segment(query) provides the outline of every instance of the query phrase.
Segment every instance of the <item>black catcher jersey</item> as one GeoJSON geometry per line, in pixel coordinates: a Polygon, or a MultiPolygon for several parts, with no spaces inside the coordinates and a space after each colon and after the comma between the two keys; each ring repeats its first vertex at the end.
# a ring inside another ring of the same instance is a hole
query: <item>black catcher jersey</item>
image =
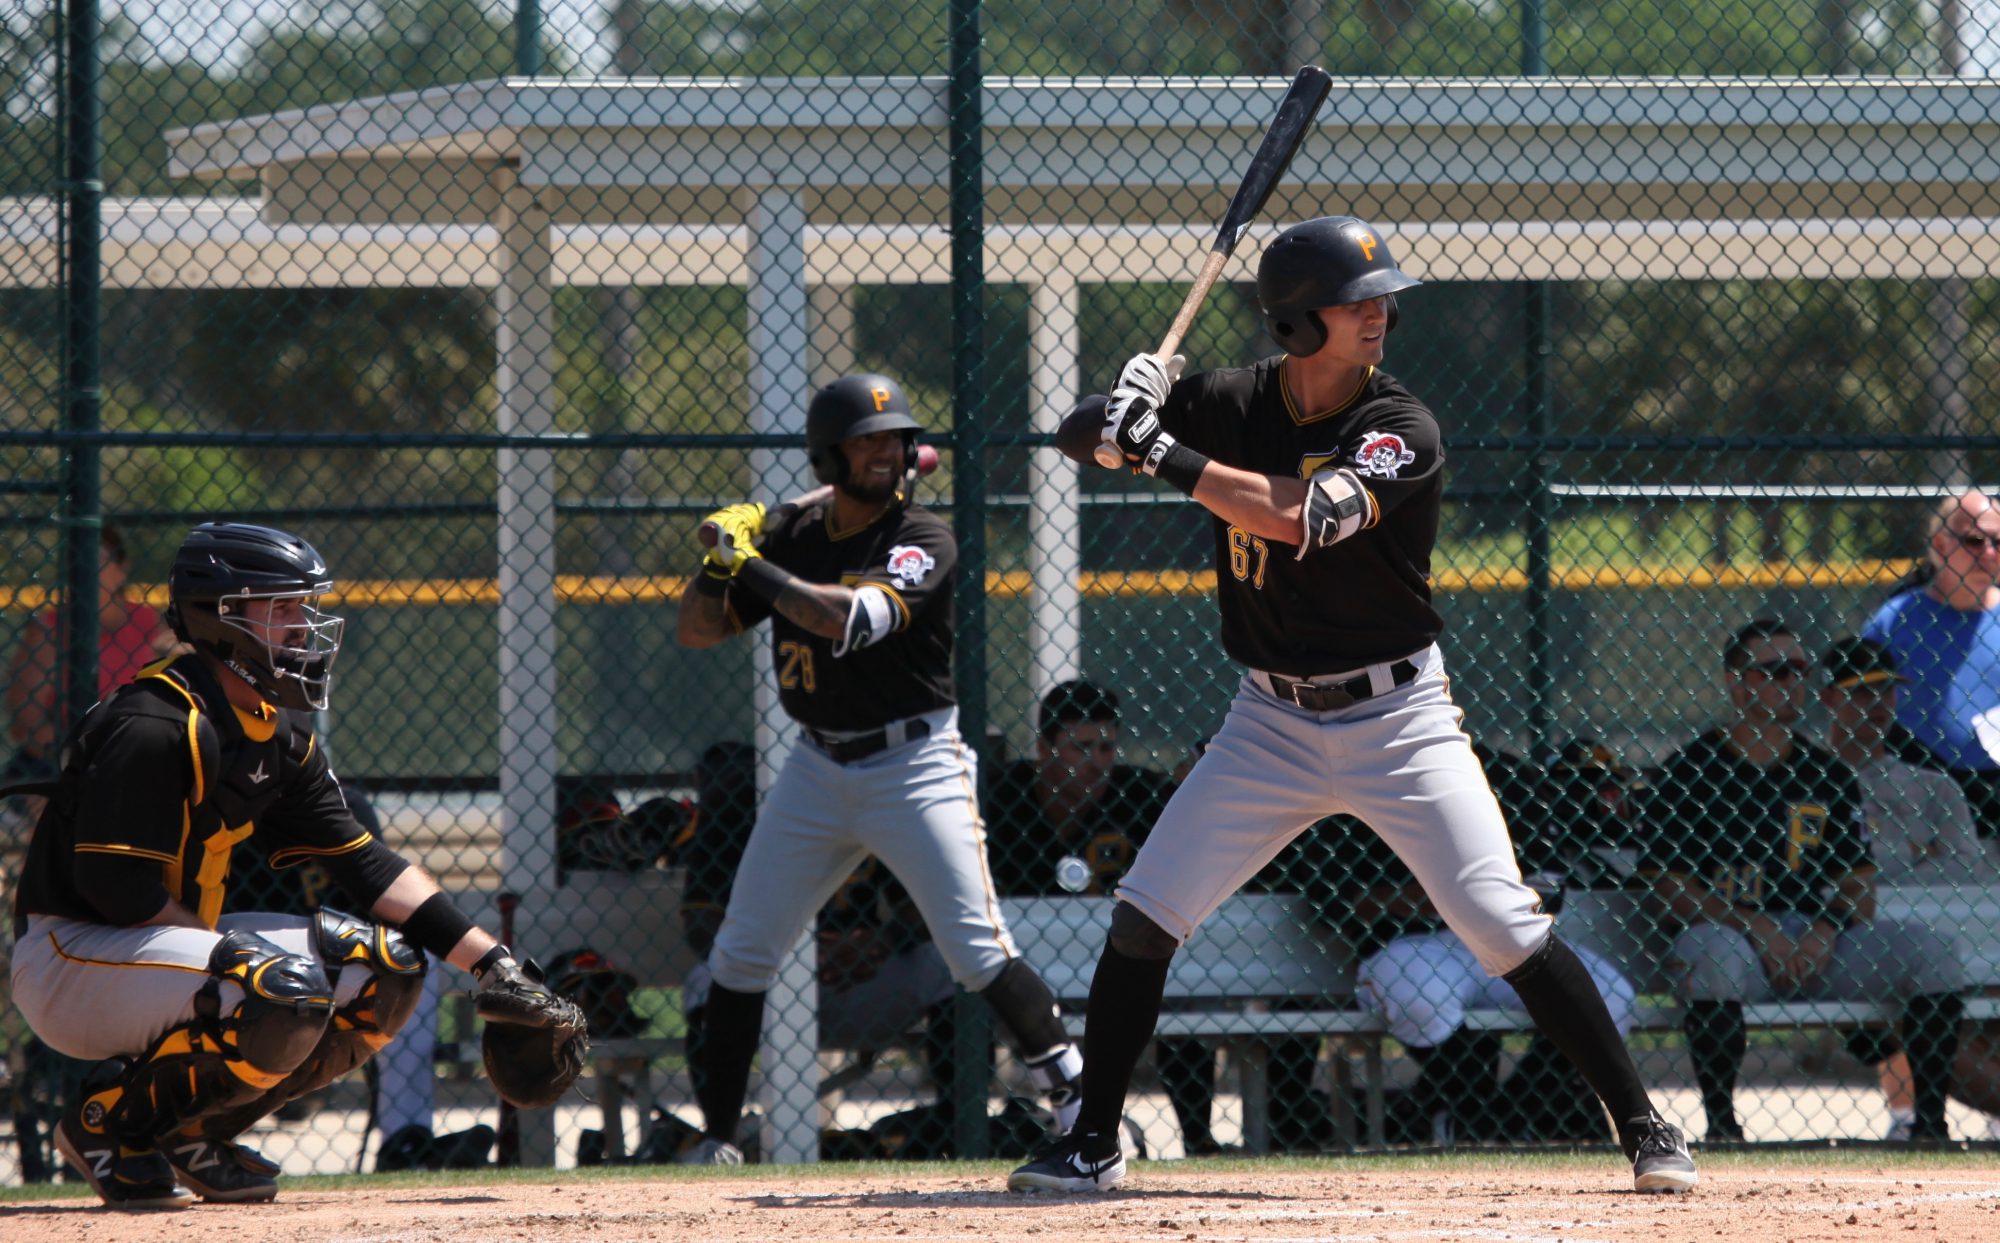
{"type": "Polygon", "coordinates": [[[1430,558],[1439,523],[1444,453],[1437,421],[1427,407],[1390,375],[1371,368],[1349,399],[1329,411],[1300,411],[1283,382],[1280,356],[1244,368],[1212,371],[1187,377],[1173,387],[1161,418],[1172,435],[1224,465],[1267,475],[1306,478],[1321,470],[1345,467],[1357,474],[1371,497],[1371,512],[1363,531],[1298,560],[1295,544],[1268,541],[1217,518],[1213,521],[1222,642],[1233,659],[1254,668],[1298,677],[1332,673],[1409,655],[1435,642],[1443,625],[1430,600],[1430,558]]]}
{"type": "Polygon", "coordinates": [[[769,617],[773,657],[784,710],[803,725],[825,731],[859,731],[950,706],[955,702],[952,667],[954,621],[953,590],[958,548],[945,521],[920,506],[891,507],[869,525],[848,531],[834,531],[831,500],[793,510],[775,510],[777,525],[767,528],[759,550],[774,564],[809,582],[875,588],[889,595],[895,616],[892,633],[872,645],[834,657],[836,641],[810,633],[775,612],[770,604],[732,585],[725,600],[735,625],[746,630],[769,617]]]}
{"type": "Polygon", "coordinates": [[[222,911],[234,852],[253,840],[274,868],[327,860],[381,847],[352,815],[312,733],[308,715],[266,705],[263,715],[244,714],[232,706],[197,655],[151,666],[87,713],[65,745],[61,775],[31,842],[16,903],[17,929],[29,914],[47,914],[88,922],[105,922],[74,876],[95,866],[157,864],[165,891],[212,927],[222,911]]]}

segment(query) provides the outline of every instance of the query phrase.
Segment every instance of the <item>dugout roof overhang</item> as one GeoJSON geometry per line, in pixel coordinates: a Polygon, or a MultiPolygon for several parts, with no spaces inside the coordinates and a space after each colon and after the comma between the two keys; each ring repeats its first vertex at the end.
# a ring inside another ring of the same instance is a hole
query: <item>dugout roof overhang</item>
{"type": "MultiPolygon", "coordinates": [[[[1347,80],[1337,84],[1269,214],[1335,206],[1383,221],[1791,217],[1991,214],[2000,173],[2000,83],[1983,79],[1850,77],[1710,81],[1654,79],[1347,80]]],[[[493,217],[499,167],[540,189],[555,219],[734,223],[748,208],[743,189],[772,185],[796,188],[812,222],[942,218],[949,173],[944,78],[555,80],[502,78],[192,127],[170,134],[172,170],[182,176],[260,180],[269,220],[475,222],[493,217]]],[[[993,222],[1201,223],[1215,216],[1286,86],[1280,79],[992,79],[983,97],[986,209],[993,222]]]]}

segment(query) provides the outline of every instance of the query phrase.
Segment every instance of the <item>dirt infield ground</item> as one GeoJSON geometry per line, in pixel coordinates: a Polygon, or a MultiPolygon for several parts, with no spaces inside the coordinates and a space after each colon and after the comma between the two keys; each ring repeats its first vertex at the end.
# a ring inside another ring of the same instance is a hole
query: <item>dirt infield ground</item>
{"type": "Polygon", "coordinates": [[[720,1171],[667,1171],[288,1180],[278,1202],[261,1206],[202,1206],[170,1214],[113,1214],[65,1189],[0,1190],[0,1237],[11,1243],[268,1243],[463,1243],[474,1240],[597,1243],[772,1240],[784,1243],[1049,1243],[1053,1240],[1284,1241],[1497,1240],[1506,1243],[1621,1243],[1628,1240],[1943,1240],[1964,1243],[2000,1238],[2000,1161],[1991,1154],[1822,1153],[1716,1154],[1704,1159],[1702,1189],[1686,1197],[1637,1196],[1613,1158],[1603,1156],[1511,1157],[1490,1154],[1423,1158],[1149,1163],[1137,1165],[1127,1190],[1091,1198],[1007,1195],[1000,1165],[822,1167],[720,1171]]]}

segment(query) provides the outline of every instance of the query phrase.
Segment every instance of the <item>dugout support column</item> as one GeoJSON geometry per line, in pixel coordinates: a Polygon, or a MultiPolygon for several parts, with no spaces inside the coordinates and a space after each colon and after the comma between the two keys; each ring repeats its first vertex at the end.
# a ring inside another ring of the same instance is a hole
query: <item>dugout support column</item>
{"type": "MultiPolygon", "coordinates": [[[[497,496],[499,733],[504,885],[532,912],[553,902],[556,747],[556,484],[552,449],[503,447],[496,452],[497,496]]],[[[520,184],[511,170],[504,170],[498,218],[500,275],[494,296],[496,316],[496,429],[502,435],[547,435],[554,431],[555,375],[553,250],[549,215],[533,188],[520,184]]],[[[554,1111],[525,1109],[519,1114],[521,1162],[525,1165],[555,1164],[554,1111]]],[[[546,953],[553,947],[526,945],[523,952],[546,953]]]]}
{"type": "MultiPolygon", "coordinates": [[[[809,362],[811,340],[805,240],[807,213],[798,187],[769,187],[758,190],[749,215],[747,326],[749,406],[752,432],[803,436],[805,411],[811,390],[809,362]]],[[[814,929],[811,925],[788,955],[767,998],[759,1058],[763,1073],[764,1160],[776,1163],[817,1162],[819,1153],[817,1026],[818,998],[814,929]]],[[[795,728],[780,706],[768,643],[756,643],[756,739],[760,793],[768,789],[777,764],[795,742],[795,728]]],[[[752,450],[753,494],[770,505],[811,488],[815,483],[803,448],[752,450]]]]}
{"type": "MultiPolygon", "coordinates": [[[[1031,458],[1029,527],[1032,533],[1030,568],[1033,590],[1030,636],[1037,696],[1060,681],[1079,677],[1082,668],[1079,576],[1081,542],[1080,469],[1051,446],[1034,449],[1031,458]]],[[[1033,288],[1030,312],[1030,393],[1032,428],[1051,435],[1082,392],[1079,368],[1079,294],[1076,279],[1067,273],[1050,275],[1033,288]]]]}

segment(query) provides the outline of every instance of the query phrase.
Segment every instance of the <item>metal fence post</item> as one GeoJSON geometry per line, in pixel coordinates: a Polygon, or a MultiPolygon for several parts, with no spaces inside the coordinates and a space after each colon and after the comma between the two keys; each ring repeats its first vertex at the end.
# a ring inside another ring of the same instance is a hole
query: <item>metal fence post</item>
{"type": "Polygon", "coordinates": [[[101,26],[98,0],[71,0],[65,11],[63,115],[64,148],[63,416],[65,429],[75,436],[63,454],[63,520],[61,538],[64,590],[61,604],[67,677],[59,688],[58,737],[98,698],[99,622],[98,590],[101,531],[100,449],[92,436],[101,429],[100,264],[102,182],[100,166],[99,31],[101,26]]]}

